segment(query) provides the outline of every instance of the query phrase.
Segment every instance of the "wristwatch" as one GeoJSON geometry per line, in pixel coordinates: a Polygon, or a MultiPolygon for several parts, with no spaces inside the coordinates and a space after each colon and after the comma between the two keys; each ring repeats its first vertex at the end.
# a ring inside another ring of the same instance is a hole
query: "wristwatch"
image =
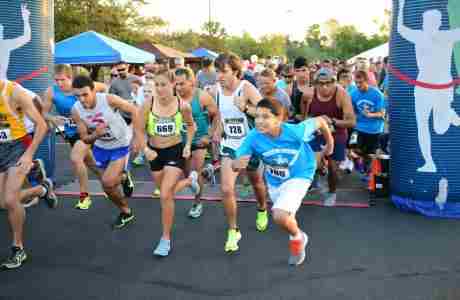
{"type": "Polygon", "coordinates": [[[336,124],[336,119],[332,119],[331,123],[335,128],[336,124]]]}

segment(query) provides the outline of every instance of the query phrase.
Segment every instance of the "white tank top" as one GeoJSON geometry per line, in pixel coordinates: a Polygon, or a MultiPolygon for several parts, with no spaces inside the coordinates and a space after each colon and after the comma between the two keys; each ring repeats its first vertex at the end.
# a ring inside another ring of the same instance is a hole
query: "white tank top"
{"type": "Polygon", "coordinates": [[[243,140],[249,132],[249,126],[247,117],[234,103],[235,97],[241,96],[242,91],[245,81],[241,81],[237,88],[231,96],[224,95],[221,85],[217,84],[217,97],[218,107],[222,122],[224,133],[224,137],[221,142],[221,145],[235,150],[241,145],[243,140]]]}
{"type": "Polygon", "coordinates": [[[100,124],[107,124],[107,129],[105,135],[99,138],[95,142],[95,146],[105,149],[114,149],[129,146],[131,137],[128,126],[119,112],[114,110],[107,102],[107,94],[103,93],[96,93],[96,106],[92,109],[85,109],[80,102],[76,102],[74,106],[83,122],[87,125],[89,132],[95,130],[96,126],[100,124]]]}

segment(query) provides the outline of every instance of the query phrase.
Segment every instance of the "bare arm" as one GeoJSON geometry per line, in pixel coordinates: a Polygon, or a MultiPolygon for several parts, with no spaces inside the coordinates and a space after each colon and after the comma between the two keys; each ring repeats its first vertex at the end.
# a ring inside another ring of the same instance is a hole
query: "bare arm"
{"type": "Polygon", "coordinates": [[[332,154],[334,147],[334,140],[332,134],[330,130],[327,122],[324,118],[320,117],[316,117],[315,119],[318,129],[321,133],[326,143],[323,153],[324,156],[328,156],[332,154]]]}
{"type": "Polygon", "coordinates": [[[133,153],[137,154],[140,150],[144,148],[143,145],[145,145],[144,139],[144,135],[138,135],[139,131],[135,129],[142,127],[143,118],[141,119],[139,114],[140,110],[133,104],[115,95],[107,94],[107,99],[108,103],[111,107],[127,113],[131,115],[134,131],[133,129],[134,135],[131,144],[133,153]]]}
{"type": "Polygon", "coordinates": [[[253,85],[248,82],[248,83],[245,84],[243,88],[244,96],[246,99],[247,106],[246,107],[246,113],[251,116],[254,117],[256,113],[256,107],[259,101],[262,100],[262,97],[258,90],[253,85]]]}
{"type": "Polygon", "coordinates": [[[356,118],[352,104],[351,99],[351,98],[348,94],[344,89],[339,87],[339,90],[337,96],[339,97],[340,105],[342,109],[343,113],[343,120],[340,120],[334,119],[336,126],[344,128],[353,128],[356,124],[356,118]]]}
{"type": "Polygon", "coordinates": [[[191,107],[188,103],[182,102],[181,105],[181,113],[183,117],[184,123],[186,124],[187,132],[187,136],[185,146],[190,148],[192,143],[193,138],[196,131],[196,126],[194,121],[193,120],[192,111],[191,107]]]}
{"type": "Polygon", "coordinates": [[[48,128],[45,121],[33,103],[32,97],[27,94],[21,89],[18,87],[16,87],[13,93],[13,99],[19,106],[24,113],[35,125],[35,130],[32,142],[24,154],[24,156],[30,156],[30,160],[32,158],[46,134],[47,134],[48,128]]]}
{"type": "Polygon", "coordinates": [[[98,136],[96,131],[95,131],[91,134],[88,133],[88,128],[81,118],[75,107],[74,107],[71,114],[73,121],[76,123],[78,131],[80,138],[84,143],[88,144],[92,144],[96,141],[99,136],[98,136]]]}
{"type": "Polygon", "coordinates": [[[94,82],[95,90],[96,92],[101,93],[107,93],[108,89],[107,85],[103,83],[99,82],[94,82]]]}

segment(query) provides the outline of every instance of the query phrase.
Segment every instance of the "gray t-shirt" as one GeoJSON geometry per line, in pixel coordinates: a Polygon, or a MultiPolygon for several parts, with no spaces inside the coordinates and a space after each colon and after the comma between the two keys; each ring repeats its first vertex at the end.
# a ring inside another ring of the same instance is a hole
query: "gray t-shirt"
{"type": "Polygon", "coordinates": [[[131,100],[133,99],[131,94],[132,92],[131,84],[133,80],[138,80],[140,79],[136,76],[131,74],[128,74],[128,75],[125,79],[119,78],[113,81],[110,86],[109,93],[112,94],[116,95],[126,100],[131,100]]]}
{"type": "Polygon", "coordinates": [[[289,96],[286,92],[286,91],[278,87],[275,93],[275,98],[289,111],[291,111],[291,106],[292,106],[290,97],[289,96]]]}
{"type": "Polygon", "coordinates": [[[198,87],[202,89],[203,89],[208,86],[212,86],[216,84],[217,78],[217,74],[215,71],[207,72],[200,71],[197,76],[198,87]]]}

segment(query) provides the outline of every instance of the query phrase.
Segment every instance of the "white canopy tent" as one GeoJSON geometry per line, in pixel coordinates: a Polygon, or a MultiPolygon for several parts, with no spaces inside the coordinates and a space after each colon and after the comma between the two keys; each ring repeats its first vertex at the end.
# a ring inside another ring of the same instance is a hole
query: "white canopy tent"
{"type": "Polygon", "coordinates": [[[371,59],[378,59],[382,60],[385,57],[389,55],[389,44],[388,42],[386,43],[381,45],[374,48],[368,50],[353,57],[348,60],[348,63],[353,63],[359,58],[364,58],[368,60],[371,59]]]}

